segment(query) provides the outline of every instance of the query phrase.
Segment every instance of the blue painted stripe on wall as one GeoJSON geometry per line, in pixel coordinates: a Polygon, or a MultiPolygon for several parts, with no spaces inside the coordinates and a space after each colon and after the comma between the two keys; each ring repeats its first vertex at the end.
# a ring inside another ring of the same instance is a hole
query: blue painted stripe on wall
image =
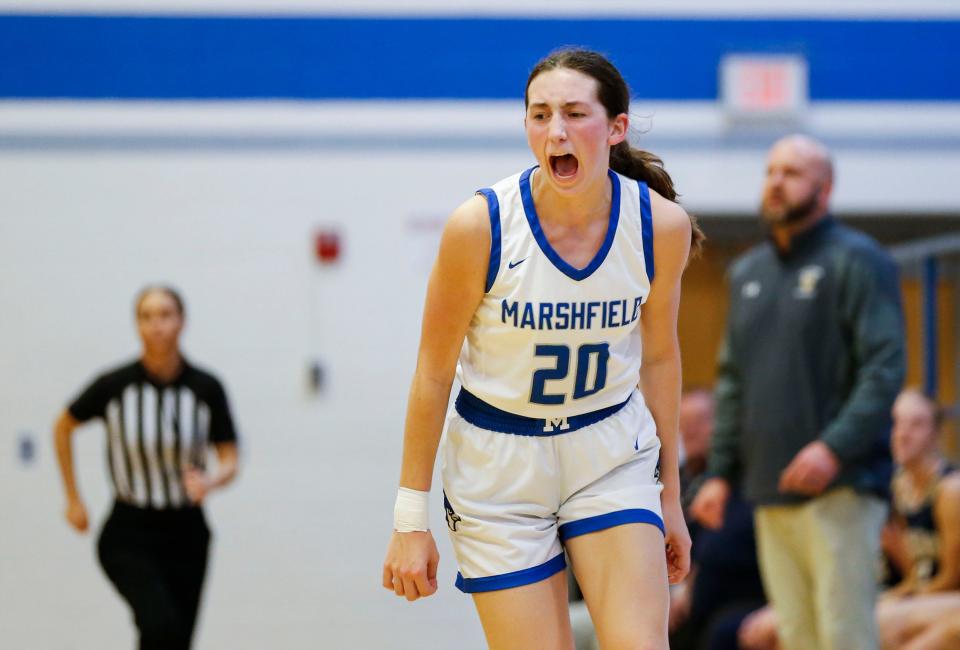
{"type": "Polygon", "coordinates": [[[640,97],[656,100],[713,100],[718,95],[718,63],[723,54],[733,52],[799,53],[808,58],[812,100],[960,100],[960,20],[639,19],[542,19],[175,17],[0,15],[0,98],[239,99],[503,99],[520,97],[528,69],[546,52],[561,44],[578,43],[610,53],[640,97]]]}

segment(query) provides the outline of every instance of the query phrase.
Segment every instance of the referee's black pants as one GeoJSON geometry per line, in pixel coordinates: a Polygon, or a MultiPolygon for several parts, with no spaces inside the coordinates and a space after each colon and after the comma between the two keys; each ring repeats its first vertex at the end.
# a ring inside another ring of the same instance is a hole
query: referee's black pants
{"type": "Polygon", "coordinates": [[[139,635],[139,650],[189,650],[197,616],[206,569],[210,534],[202,510],[196,507],[165,510],[145,509],[117,502],[102,529],[98,545],[98,553],[101,564],[109,579],[131,607],[139,635]]]}

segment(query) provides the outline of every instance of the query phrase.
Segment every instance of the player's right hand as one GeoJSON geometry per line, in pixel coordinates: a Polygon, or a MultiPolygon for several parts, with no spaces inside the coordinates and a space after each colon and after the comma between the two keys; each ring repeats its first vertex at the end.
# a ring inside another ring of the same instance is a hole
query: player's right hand
{"type": "Polygon", "coordinates": [[[87,511],[83,503],[78,499],[71,499],[68,503],[65,516],[69,524],[77,531],[81,533],[86,532],[89,526],[87,511]]]}
{"type": "Polygon", "coordinates": [[[398,596],[404,596],[410,602],[433,594],[437,591],[437,570],[439,562],[439,554],[431,531],[401,533],[394,531],[391,538],[383,568],[383,587],[392,591],[398,596]]]}
{"type": "Polygon", "coordinates": [[[730,487],[728,482],[721,478],[711,478],[706,481],[699,490],[690,507],[690,514],[704,526],[710,529],[718,529],[723,525],[725,508],[730,494],[730,487]]]}

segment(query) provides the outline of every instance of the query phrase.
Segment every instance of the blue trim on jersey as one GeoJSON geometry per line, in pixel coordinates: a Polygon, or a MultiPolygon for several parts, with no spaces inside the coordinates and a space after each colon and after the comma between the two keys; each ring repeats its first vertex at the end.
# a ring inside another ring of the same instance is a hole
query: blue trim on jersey
{"type": "Polygon", "coordinates": [[[455,401],[455,408],[458,414],[469,423],[486,430],[504,433],[529,436],[550,436],[569,433],[598,422],[616,413],[630,401],[630,397],[618,404],[582,414],[550,420],[517,415],[497,408],[487,403],[462,387],[455,401]]]}
{"type": "Polygon", "coordinates": [[[646,183],[642,181],[638,181],[640,201],[641,217],[641,226],[645,264],[648,281],[652,282],[655,274],[653,240],[652,210],[648,187],[646,183]]]}
{"type": "Polygon", "coordinates": [[[610,214],[606,236],[599,250],[591,262],[584,269],[577,269],[569,264],[553,249],[542,230],[533,200],[530,182],[531,173],[539,166],[535,166],[522,173],[519,182],[524,211],[531,230],[540,248],[556,268],[572,279],[579,281],[587,278],[602,265],[611,247],[617,230],[620,210],[620,183],[617,174],[611,170],[608,171],[612,187],[610,214]]]}
{"type": "Polygon", "coordinates": [[[574,537],[630,523],[645,523],[655,525],[665,534],[665,528],[661,517],[652,511],[645,509],[627,509],[574,521],[561,525],[558,530],[561,541],[565,541],[574,537]]]}
{"type": "Polygon", "coordinates": [[[530,568],[499,575],[477,578],[464,578],[459,571],[454,585],[464,593],[487,592],[521,586],[538,582],[547,578],[566,568],[565,553],[561,553],[544,563],[530,568]]]}
{"type": "Polygon", "coordinates": [[[477,191],[478,194],[482,194],[487,200],[491,231],[491,249],[489,261],[485,292],[489,292],[493,285],[500,267],[501,247],[501,230],[499,202],[495,192],[489,188],[484,188],[477,191]]]}

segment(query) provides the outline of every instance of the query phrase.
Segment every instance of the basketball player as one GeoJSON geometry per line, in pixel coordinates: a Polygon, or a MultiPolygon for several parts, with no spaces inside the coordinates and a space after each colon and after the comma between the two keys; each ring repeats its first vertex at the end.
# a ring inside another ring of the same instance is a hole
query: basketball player
{"type": "Polygon", "coordinates": [[[105,573],[131,608],[138,629],[140,650],[189,650],[205,575],[210,533],[200,506],[208,493],[229,483],[236,474],[238,463],[236,435],[226,397],[219,380],[184,360],[178,345],[184,321],[183,302],[176,290],[164,287],[150,287],[139,294],[135,313],[144,351],[139,359],[100,376],[62,413],[55,426],[55,445],[67,499],[66,521],[80,533],[88,530],[88,515],[75,480],[71,435],[82,422],[102,418],[107,428],[107,467],[115,498],[113,509],[103,528],[98,543],[98,555],[105,573]],[[214,446],[219,461],[214,472],[206,471],[207,446],[214,446]]]}
{"type": "Polygon", "coordinates": [[[450,417],[441,460],[447,521],[459,565],[457,587],[473,596],[490,648],[572,648],[563,548],[567,548],[603,648],[667,647],[668,581],[680,581],[688,571],[690,542],[680,505],[676,433],[681,361],[676,333],[681,274],[693,239],[702,237],[675,199],[672,183],[658,159],[627,145],[629,91],[618,70],[601,55],[585,50],[560,50],[541,60],[526,85],[526,134],[538,165],[481,191],[456,209],[446,226],[428,288],[418,362],[409,398],[395,525],[383,569],[383,586],[410,600],[435,593],[438,553],[428,526],[427,499],[448,398],[458,361],[462,388],[450,417]]]}
{"type": "Polygon", "coordinates": [[[893,409],[892,453],[897,466],[892,483],[894,517],[885,532],[888,545],[900,547],[906,560],[905,573],[901,582],[884,593],[877,605],[877,618],[883,647],[903,647],[910,638],[921,633],[939,619],[953,617],[960,611],[960,473],[949,463],[938,449],[943,413],[935,401],[916,389],[905,389],[896,399],[893,409]]]}

